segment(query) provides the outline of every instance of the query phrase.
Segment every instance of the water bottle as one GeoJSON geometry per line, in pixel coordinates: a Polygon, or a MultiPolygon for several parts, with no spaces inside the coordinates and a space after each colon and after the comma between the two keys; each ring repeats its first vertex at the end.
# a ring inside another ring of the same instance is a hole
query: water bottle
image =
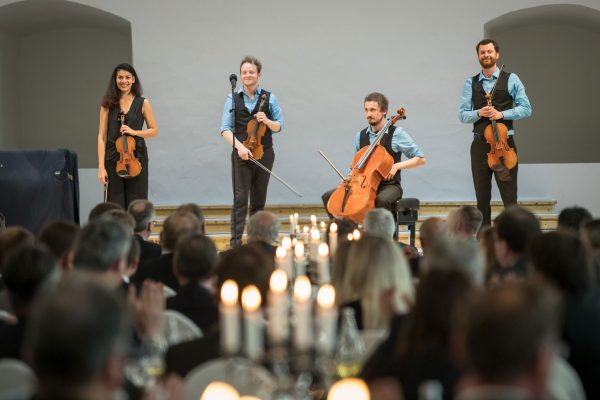
{"type": "Polygon", "coordinates": [[[363,358],[365,350],[363,341],[360,336],[355,317],[354,309],[347,307],[342,310],[342,316],[339,340],[336,357],[336,371],[338,376],[343,379],[349,377],[357,376],[361,372],[363,358]]]}

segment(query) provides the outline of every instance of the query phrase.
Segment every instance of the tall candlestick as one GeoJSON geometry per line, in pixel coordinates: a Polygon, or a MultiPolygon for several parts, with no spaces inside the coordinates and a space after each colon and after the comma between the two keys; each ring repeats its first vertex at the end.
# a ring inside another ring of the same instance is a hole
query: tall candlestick
{"type": "Polygon", "coordinates": [[[294,344],[297,349],[302,351],[309,349],[313,340],[312,313],[312,289],[310,281],[307,276],[300,276],[296,278],[294,289],[294,313],[295,317],[294,344]]]}
{"type": "MultiPolygon", "coordinates": [[[[277,247],[275,259],[277,268],[284,270],[287,275],[290,280],[293,275],[293,270],[292,261],[291,257],[288,257],[287,250],[283,247],[279,246],[281,247],[277,247]]],[[[291,254],[291,249],[290,252],[291,254]]]]}
{"type": "Polygon", "coordinates": [[[307,226],[303,226],[302,231],[302,240],[304,243],[308,243],[309,241],[309,232],[310,228],[307,226]]]}
{"type": "Polygon", "coordinates": [[[337,321],[337,311],[335,307],[335,290],[331,284],[322,285],[318,292],[317,299],[318,308],[317,309],[318,336],[317,341],[317,350],[323,354],[330,354],[334,352],[335,344],[337,321]]]}
{"type": "Polygon", "coordinates": [[[306,261],[304,243],[299,241],[296,245],[294,250],[295,254],[296,276],[306,275],[306,261]]]}
{"type": "Polygon", "coordinates": [[[290,235],[294,235],[296,230],[296,228],[294,216],[292,213],[290,216],[290,235]]]}
{"type": "Polygon", "coordinates": [[[261,296],[257,287],[253,285],[249,285],[242,290],[242,305],[244,312],[244,336],[245,352],[248,358],[252,360],[260,360],[264,354],[263,324],[260,306],[261,306],[261,296]]]}
{"type": "Polygon", "coordinates": [[[272,274],[270,280],[269,303],[269,318],[268,331],[270,340],[274,343],[283,343],[289,338],[288,313],[288,298],[287,285],[288,281],[286,272],[280,269],[276,269],[272,274]]]}
{"type": "Polygon", "coordinates": [[[240,349],[240,312],[238,302],[238,288],[236,283],[232,280],[226,280],[221,289],[221,302],[219,306],[220,314],[220,324],[221,346],[224,354],[229,355],[236,354],[240,349]]]}
{"type": "Polygon", "coordinates": [[[320,233],[317,229],[313,228],[310,232],[311,237],[310,244],[310,253],[309,251],[310,260],[316,261],[318,258],[318,250],[320,242],[321,237],[320,233]]]}
{"type": "Polygon", "coordinates": [[[334,222],[330,224],[329,233],[329,245],[330,253],[333,257],[337,248],[338,232],[338,228],[337,224],[334,222]]]}
{"type": "Polygon", "coordinates": [[[322,242],[326,241],[326,223],[323,221],[321,221],[320,224],[320,228],[321,240],[322,242]]]}
{"type": "Polygon", "coordinates": [[[299,219],[299,215],[298,213],[294,213],[294,220],[295,232],[296,234],[299,233],[299,227],[298,223],[299,219]]]}
{"type": "Polygon", "coordinates": [[[327,243],[321,243],[318,248],[318,254],[319,252],[317,263],[317,270],[319,282],[321,284],[329,283],[331,280],[329,264],[329,249],[327,243]]]}
{"type": "Polygon", "coordinates": [[[311,215],[310,217],[311,223],[311,229],[317,229],[317,219],[315,215],[311,215]]]}

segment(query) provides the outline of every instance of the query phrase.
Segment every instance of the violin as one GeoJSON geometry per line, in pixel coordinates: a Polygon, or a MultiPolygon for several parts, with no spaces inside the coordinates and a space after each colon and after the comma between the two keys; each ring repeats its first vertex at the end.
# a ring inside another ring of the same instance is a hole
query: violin
{"type": "Polygon", "coordinates": [[[392,116],[378,133],[376,138],[369,146],[365,146],[356,153],[352,161],[352,166],[349,175],[336,189],[328,201],[327,208],[329,213],[339,218],[349,219],[357,224],[362,223],[367,212],[375,207],[375,201],[379,185],[389,173],[394,163],[394,159],[380,143],[383,137],[388,131],[391,126],[401,119],[406,119],[404,108],[399,108],[396,115],[392,116]]]}
{"type": "MultiPolygon", "coordinates": [[[[247,147],[252,153],[252,157],[256,160],[260,160],[264,153],[262,141],[267,129],[266,124],[259,122],[256,118],[252,118],[247,124],[247,139],[243,141],[243,145],[247,147]]],[[[266,103],[266,95],[267,94],[263,93],[260,98],[258,112],[264,112],[264,108],[266,103]]]]}
{"type": "MultiPolygon", "coordinates": [[[[140,161],[136,158],[134,154],[136,146],[136,140],[131,136],[123,133],[115,142],[116,149],[119,154],[119,159],[116,165],[116,172],[118,176],[125,179],[129,179],[137,177],[141,173],[142,167],[140,161]]],[[[118,117],[121,126],[124,124],[125,114],[121,112],[118,117]]]]}
{"type": "MultiPolygon", "coordinates": [[[[517,155],[514,149],[508,145],[508,128],[504,123],[493,120],[486,127],[484,131],[484,136],[486,141],[490,146],[490,152],[487,153],[487,161],[489,168],[496,172],[500,181],[510,181],[511,179],[508,171],[516,166],[517,162],[517,155]]],[[[492,106],[492,99],[497,80],[490,93],[485,94],[487,106],[492,106]]],[[[501,72],[504,67],[503,64],[499,71],[501,72]]]]}

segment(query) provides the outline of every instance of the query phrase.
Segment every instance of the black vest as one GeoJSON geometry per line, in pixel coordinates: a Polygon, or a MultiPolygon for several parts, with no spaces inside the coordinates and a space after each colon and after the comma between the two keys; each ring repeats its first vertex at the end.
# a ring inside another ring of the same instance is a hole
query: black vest
{"type": "MultiPolygon", "coordinates": [[[[492,100],[492,104],[496,110],[501,111],[507,110],[513,108],[513,100],[508,91],[508,81],[510,73],[502,71],[498,78],[492,100]]],[[[478,110],[486,106],[487,104],[485,97],[486,92],[484,91],[482,81],[478,81],[479,73],[472,78],[472,100],[474,110],[478,110]]],[[[473,124],[473,132],[483,135],[486,126],[490,123],[489,118],[485,117],[482,117],[473,124]]],[[[496,122],[501,122],[505,124],[509,130],[513,128],[513,121],[501,119],[496,122]]]]}
{"type": "MultiPolygon", "coordinates": [[[[260,104],[260,97],[251,113],[250,113],[246,107],[244,101],[244,94],[242,90],[235,95],[235,111],[236,115],[235,128],[235,135],[238,140],[242,142],[247,139],[247,125],[248,123],[258,111],[260,104]]],[[[265,134],[262,140],[263,149],[268,149],[272,148],[272,131],[267,127],[265,134]]],[[[262,89],[261,94],[266,94],[266,103],[263,111],[269,119],[271,119],[270,106],[269,108],[270,93],[262,89]]],[[[257,92],[254,96],[259,96],[257,92]]]]}
{"type": "MultiPolygon", "coordinates": [[[[401,161],[402,153],[400,152],[397,153],[392,150],[392,137],[396,127],[392,125],[389,128],[387,133],[381,139],[380,143],[392,157],[395,163],[396,163],[401,161]]],[[[370,146],[369,134],[367,133],[368,129],[367,127],[360,132],[359,145],[361,149],[366,146],[370,146]]],[[[400,169],[391,181],[387,181],[389,183],[395,180],[399,185],[401,181],[400,169]]],[[[387,182],[382,180],[382,185],[387,182]]]]}

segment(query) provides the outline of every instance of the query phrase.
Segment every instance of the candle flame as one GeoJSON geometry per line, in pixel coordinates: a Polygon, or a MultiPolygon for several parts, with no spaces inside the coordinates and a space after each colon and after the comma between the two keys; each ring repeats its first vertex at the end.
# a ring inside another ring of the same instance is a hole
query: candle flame
{"type": "Polygon", "coordinates": [[[312,289],[310,281],[307,276],[300,276],[296,278],[294,289],[294,298],[300,301],[306,301],[310,299],[312,289]]]}
{"type": "Polygon", "coordinates": [[[272,274],[270,280],[270,290],[275,293],[279,294],[285,292],[287,285],[287,276],[286,272],[281,269],[276,269],[272,274]]]}
{"type": "Polygon", "coordinates": [[[291,238],[286,236],[282,240],[282,247],[287,250],[291,249],[292,245],[292,241],[291,238]]]}
{"type": "Polygon", "coordinates": [[[236,400],[240,399],[239,393],[237,392],[235,388],[228,384],[220,381],[216,381],[209,384],[204,391],[201,396],[200,400],[236,400]]]}
{"type": "Polygon", "coordinates": [[[238,298],[238,287],[236,283],[232,280],[226,280],[223,284],[221,290],[221,299],[222,303],[228,306],[232,306],[237,304],[238,298]]]}
{"type": "Polygon", "coordinates": [[[333,233],[337,233],[338,227],[336,223],[334,222],[332,222],[330,226],[330,232],[333,233]]]}
{"type": "Polygon", "coordinates": [[[354,240],[354,235],[351,233],[350,232],[347,236],[347,239],[350,241],[354,240]]]}
{"type": "Polygon", "coordinates": [[[329,284],[321,286],[318,292],[317,297],[317,302],[320,308],[330,308],[334,306],[335,300],[335,290],[333,286],[329,284]]]}
{"type": "Polygon", "coordinates": [[[309,231],[309,227],[307,226],[303,226],[303,233],[308,233],[309,231]]]}
{"type": "Polygon", "coordinates": [[[361,236],[361,234],[359,230],[357,229],[356,228],[353,232],[354,241],[355,240],[359,240],[361,236]]]}
{"type": "Polygon", "coordinates": [[[278,246],[276,250],[276,258],[281,259],[285,258],[287,253],[286,249],[284,247],[278,246]]]}
{"type": "Polygon", "coordinates": [[[304,243],[302,242],[298,242],[295,247],[294,251],[296,256],[297,257],[299,258],[304,256],[305,252],[304,243]]]}
{"type": "Polygon", "coordinates": [[[321,243],[318,248],[318,250],[319,256],[323,257],[327,257],[329,254],[329,246],[325,243],[321,243]]]}
{"type": "Polygon", "coordinates": [[[319,231],[316,229],[312,229],[311,232],[311,239],[314,241],[320,240],[321,236],[319,231]]]}
{"type": "Polygon", "coordinates": [[[242,306],[244,310],[249,312],[256,311],[260,307],[261,303],[261,296],[259,291],[257,287],[253,285],[249,285],[243,289],[242,294],[242,306]]]}
{"type": "Polygon", "coordinates": [[[356,378],[347,378],[333,384],[330,389],[327,400],[345,400],[349,399],[358,400],[370,400],[370,395],[368,387],[363,380],[356,378]]]}

